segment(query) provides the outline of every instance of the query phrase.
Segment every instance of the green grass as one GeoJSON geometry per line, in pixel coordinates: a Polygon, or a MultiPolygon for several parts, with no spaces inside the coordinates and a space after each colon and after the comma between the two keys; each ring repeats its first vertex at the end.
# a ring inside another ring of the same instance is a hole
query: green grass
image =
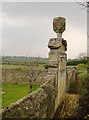
{"type": "MultiPolygon", "coordinates": [[[[23,65],[10,65],[2,64],[4,65],[0,65],[0,68],[5,69],[14,69],[23,68],[25,66],[23,65]]],[[[43,64],[39,64],[39,68],[43,69],[44,67],[44,65],[43,64]]],[[[25,67],[29,67],[31,66],[27,66],[25,67]]],[[[35,66],[35,65],[34,64],[34,66],[35,66]]]]}
{"type": "Polygon", "coordinates": [[[77,79],[76,81],[72,81],[70,82],[70,86],[69,93],[71,93],[78,94],[82,96],[86,94],[87,94],[87,87],[86,89],[87,81],[87,76],[88,78],[87,74],[88,76],[87,71],[87,66],[84,64],[78,64],[77,67],[78,70],[77,79]]]}
{"type": "MultiPolygon", "coordinates": [[[[29,94],[29,85],[27,84],[18,84],[6,83],[2,83],[2,92],[4,92],[4,94],[2,94],[2,108],[9,106],[10,104],[15,102],[21,98],[29,94]]],[[[34,91],[35,90],[40,86],[34,85],[32,90],[34,91]]]]}
{"type": "Polygon", "coordinates": [[[32,62],[36,62],[43,63],[47,63],[47,58],[31,57],[33,58],[22,57],[18,56],[20,57],[11,56],[13,57],[9,56],[4,56],[2,59],[3,64],[4,63],[15,64],[15,65],[18,64],[22,64],[32,62]],[[3,58],[4,58],[4,59],[3,60],[3,58]]]}
{"type": "Polygon", "coordinates": [[[78,77],[84,80],[87,78],[87,65],[83,64],[79,64],[77,65],[78,71],[78,77]]]}
{"type": "Polygon", "coordinates": [[[19,65],[0,65],[0,68],[5,69],[14,69],[21,68],[23,66],[19,65]]]}
{"type": "Polygon", "coordinates": [[[33,85],[32,90],[33,91],[37,90],[39,87],[39,85],[33,85]]]}
{"type": "Polygon", "coordinates": [[[79,64],[77,65],[78,71],[83,72],[87,70],[87,65],[83,64],[79,64]]]}

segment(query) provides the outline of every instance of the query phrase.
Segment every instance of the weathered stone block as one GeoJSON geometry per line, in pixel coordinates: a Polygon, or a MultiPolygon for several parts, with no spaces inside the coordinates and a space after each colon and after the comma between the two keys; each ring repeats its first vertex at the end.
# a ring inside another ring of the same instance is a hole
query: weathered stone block
{"type": "Polygon", "coordinates": [[[60,53],[65,53],[65,52],[67,49],[67,44],[66,40],[62,39],[62,44],[60,48],[58,49],[60,49],[60,53]]]}
{"type": "Polygon", "coordinates": [[[61,39],[55,38],[53,38],[49,40],[48,47],[52,49],[58,49],[62,44],[62,39],[60,38],[61,39]]]}
{"type": "Polygon", "coordinates": [[[57,68],[52,68],[50,67],[48,71],[49,74],[52,74],[56,75],[57,73],[57,68]]]}
{"type": "Polygon", "coordinates": [[[49,118],[53,118],[55,111],[53,113],[53,110],[55,110],[55,90],[54,86],[50,85],[51,84],[47,84],[42,86],[43,91],[47,94],[48,100],[48,104],[47,113],[48,111],[47,117],[49,118]]]}
{"type": "Polygon", "coordinates": [[[62,47],[61,45],[59,52],[60,50],[60,53],[65,53],[65,47],[62,43],[62,47]]]}
{"type": "Polygon", "coordinates": [[[51,51],[49,54],[49,60],[53,60],[57,61],[58,53],[54,51],[51,51]]]}
{"type": "Polygon", "coordinates": [[[65,18],[61,17],[56,17],[55,19],[54,17],[53,24],[53,30],[57,33],[63,33],[65,31],[65,27],[66,21],[65,23],[65,18]]]}
{"type": "Polygon", "coordinates": [[[61,69],[61,70],[65,70],[66,68],[66,62],[63,58],[62,62],[61,60],[59,64],[61,69]]]}
{"type": "Polygon", "coordinates": [[[49,60],[49,67],[56,68],[57,68],[58,64],[58,61],[49,60]]]}
{"type": "Polygon", "coordinates": [[[66,60],[67,58],[67,54],[65,53],[60,53],[60,57],[62,60],[62,58],[66,60]]]}

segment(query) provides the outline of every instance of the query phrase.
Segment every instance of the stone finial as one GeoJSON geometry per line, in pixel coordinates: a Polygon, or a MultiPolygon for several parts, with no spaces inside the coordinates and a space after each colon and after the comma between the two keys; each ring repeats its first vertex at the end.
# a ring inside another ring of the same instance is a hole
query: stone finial
{"type": "Polygon", "coordinates": [[[53,24],[53,30],[57,33],[63,33],[65,31],[65,27],[66,21],[65,23],[65,18],[61,17],[56,17],[55,19],[54,17],[53,24]]]}

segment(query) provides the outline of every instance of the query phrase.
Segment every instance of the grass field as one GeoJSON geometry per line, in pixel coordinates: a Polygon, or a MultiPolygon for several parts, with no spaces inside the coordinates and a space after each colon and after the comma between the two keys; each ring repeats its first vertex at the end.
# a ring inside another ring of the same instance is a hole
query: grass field
{"type": "Polygon", "coordinates": [[[34,62],[43,63],[47,63],[47,58],[33,57],[23,57],[17,56],[19,57],[13,56],[4,56],[2,59],[2,63],[7,63],[16,65],[20,64],[20,65],[25,63],[34,62]]]}
{"type": "MultiPolygon", "coordinates": [[[[30,67],[30,65],[24,66],[26,65],[14,65],[2,64],[4,65],[0,65],[0,68],[3,69],[14,69],[23,68],[25,66],[26,67],[30,67]]],[[[38,64],[39,68],[43,68],[42,69],[44,68],[44,64],[38,64]]]]}
{"type": "Polygon", "coordinates": [[[0,65],[0,68],[5,69],[15,69],[23,67],[20,65],[7,65],[3,64],[5,65],[0,65]]]}
{"type": "MultiPolygon", "coordinates": [[[[15,102],[21,98],[29,94],[29,85],[27,84],[16,84],[6,83],[2,83],[2,93],[3,91],[2,98],[2,108],[9,106],[10,104],[15,102]]],[[[35,85],[34,85],[32,89],[33,91],[37,89],[39,86],[35,85]]]]}

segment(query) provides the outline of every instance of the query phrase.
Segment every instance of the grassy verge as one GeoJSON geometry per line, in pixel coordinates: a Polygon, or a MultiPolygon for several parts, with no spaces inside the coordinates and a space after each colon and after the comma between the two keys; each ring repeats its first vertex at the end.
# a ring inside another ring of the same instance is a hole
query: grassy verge
{"type": "Polygon", "coordinates": [[[64,98],[61,105],[59,107],[56,114],[55,113],[55,118],[62,118],[64,119],[69,118],[73,119],[71,118],[77,118],[75,119],[80,118],[80,119],[84,118],[89,119],[89,76],[87,70],[87,66],[84,64],[78,64],[77,66],[78,72],[76,80],[74,81],[71,80],[70,83],[69,89],[68,93],[70,94],[66,94],[65,93],[64,98]]]}
{"type": "MultiPolygon", "coordinates": [[[[29,85],[27,84],[18,84],[6,83],[2,83],[2,108],[9,106],[10,104],[15,102],[21,98],[29,94],[29,85]]],[[[33,91],[37,89],[39,86],[35,85],[34,85],[32,89],[33,91]]]]}
{"type": "Polygon", "coordinates": [[[79,64],[77,65],[78,71],[77,77],[76,81],[71,81],[69,92],[69,93],[77,95],[76,94],[80,95],[79,96],[79,106],[78,115],[75,117],[83,119],[89,119],[89,74],[87,70],[87,66],[84,64],[79,64]]]}
{"type": "MultiPolygon", "coordinates": [[[[32,67],[35,63],[31,66],[32,65],[14,65],[8,64],[10,65],[6,64],[0,65],[0,69],[15,69],[27,67],[27,68],[32,67]]],[[[45,65],[43,64],[38,64],[38,65],[40,69],[44,69],[45,67],[45,65]]]]}
{"type": "Polygon", "coordinates": [[[71,79],[69,90],[69,93],[73,94],[77,94],[82,95],[87,94],[87,87],[86,89],[87,81],[87,76],[88,78],[87,70],[87,66],[84,64],[78,64],[77,67],[78,70],[77,77],[76,81],[72,81],[71,79]]]}
{"type": "Polygon", "coordinates": [[[75,118],[78,113],[77,114],[79,103],[79,95],[75,94],[70,94],[66,93],[63,97],[62,103],[58,108],[56,113],[54,117],[54,119],[58,119],[58,118],[62,120],[66,119],[65,120],[67,119],[65,118],[72,118],[70,120],[73,118],[75,118]]]}
{"type": "Polygon", "coordinates": [[[60,118],[73,118],[77,115],[77,111],[79,103],[78,104],[79,99],[79,95],[71,94],[65,94],[62,107],[60,114],[60,118]]]}

